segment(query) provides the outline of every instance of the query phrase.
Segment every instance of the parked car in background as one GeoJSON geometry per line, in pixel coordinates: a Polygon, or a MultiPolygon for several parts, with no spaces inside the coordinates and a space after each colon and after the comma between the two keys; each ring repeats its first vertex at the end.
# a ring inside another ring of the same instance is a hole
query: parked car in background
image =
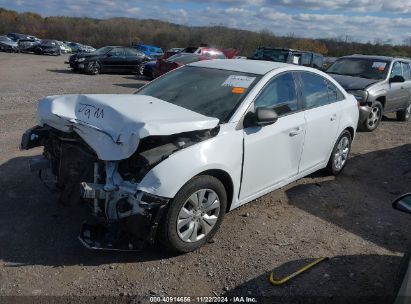
{"type": "Polygon", "coordinates": [[[146,78],[151,79],[155,78],[154,75],[154,70],[159,60],[164,60],[169,58],[170,57],[180,53],[185,49],[183,48],[172,48],[168,50],[167,50],[161,58],[157,58],[156,60],[150,60],[147,62],[142,64],[140,68],[140,75],[143,76],[148,77],[146,78]]]}
{"type": "Polygon", "coordinates": [[[38,44],[33,45],[32,50],[35,54],[46,55],[46,54],[51,55],[57,55],[57,56],[61,55],[61,50],[60,46],[56,40],[43,40],[38,44]]]}
{"type": "Polygon", "coordinates": [[[187,47],[180,53],[192,53],[197,55],[202,56],[208,57],[214,59],[224,59],[228,58],[230,59],[234,57],[235,56],[229,57],[226,56],[223,51],[215,48],[207,47],[187,47]]]}
{"type": "Polygon", "coordinates": [[[96,50],[96,51],[89,53],[78,53],[70,56],[68,63],[73,70],[80,70],[90,75],[95,75],[104,72],[139,72],[140,65],[147,60],[145,54],[133,48],[118,46],[107,46],[96,50]]]}
{"type": "Polygon", "coordinates": [[[72,51],[70,47],[61,41],[57,41],[55,42],[59,45],[61,53],[68,54],[66,53],[71,53],[72,51]]]}
{"type": "Polygon", "coordinates": [[[156,46],[141,44],[135,44],[133,47],[147,55],[148,57],[156,59],[162,57],[164,54],[164,52],[162,48],[156,46]]]}
{"type": "Polygon", "coordinates": [[[256,60],[260,60],[280,62],[288,63],[321,69],[323,68],[324,57],[320,54],[312,52],[305,51],[286,48],[259,47],[252,56],[248,57],[248,59],[256,60]]]}
{"type": "Polygon", "coordinates": [[[42,42],[38,40],[28,39],[19,39],[17,43],[18,45],[19,52],[34,52],[34,47],[42,42]]]}
{"type": "Polygon", "coordinates": [[[340,58],[327,69],[327,73],[337,80],[347,91],[355,96],[359,103],[360,109],[359,129],[365,131],[372,131],[377,128],[384,114],[395,112],[398,120],[403,121],[409,121],[411,114],[411,68],[409,59],[397,58],[380,56],[358,55],[353,55],[340,58]]]}
{"type": "Polygon", "coordinates": [[[6,36],[0,36],[0,51],[13,53],[15,52],[19,52],[18,45],[19,44],[6,36]]]}
{"type": "Polygon", "coordinates": [[[166,59],[158,59],[155,65],[150,65],[153,69],[152,74],[153,78],[156,78],[164,74],[177,68],[185,65],[191,63],[199,61],[213,59],[213,58],[206,56],[190,53],[179,53],[166,59]]]}
{"type": "Polygon", "coordinates": [[[209,241],[219,228],[225,213],[320,169],[325,168],[332,174],[339,174],[347,163],[358,120],[357,100],[345,91],[332,77],[315,69],[281,63],[244,60],[207,60],[187,65],[149,83],[133,95],[110,94],[49,96],[39,101],[37,114],[38,125],[26,131],[22,138],[21,149],[44,146],[43,155],[35,160],[35,169],[51,172],[63,204],[83,200],[91,206],[97,222],[82,225],[79,239],[86,247],[96,249],[136,250],[159,239],[173,251],[188,252],[196,249],[209,241]]]}
{"type": "Polygon", "coordinates": [[[83,45],[83,52],[90,53],[95,51],[96,49],[94,47],[87,45],[83,45]]]}
{"type": "Polygon", "coordinates": [[[34,36],[25,34],[15,33],[8,33],[7,36],[8,37],[14,41],[16,41],[16,42],[21,39],[29,40],[33,40],[40,41],[40,39],[34,36]]]}
{"type": "Polygon", "coordinates": [[[140,75],[143,76],[147,77],[149,79],[154,79],[154,70],[156,66],[157,62],[158,61],[149,61],[145,63],[143,63],[140,67],[140,75]]]}

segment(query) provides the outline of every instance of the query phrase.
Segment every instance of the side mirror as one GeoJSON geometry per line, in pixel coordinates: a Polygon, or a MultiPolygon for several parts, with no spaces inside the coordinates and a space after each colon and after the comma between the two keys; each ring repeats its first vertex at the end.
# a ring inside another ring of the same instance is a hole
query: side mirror
{"type": "Polygon", "coordinates": [[[110,53],[107,53],[106,56],[107,57],[111,57],[114,56],[110,53]]]}
{"type": "Polygon", "coordinates": [[[393,203],[392,204],[393,208],[397,210],[411,214],[411,193],[404,195],[395,199],[393,203]]]}
{"type": "Polygon", "coordinates": [[[397,75],[391,78],[390,79],[390,83],[401,83],[405,82],[405,80],[403,76],[397,75]]]}
{"type": "Polygon", "coordinates": [[[257,107],[255,111],[255,121],[256,125],[261,126],[269,125],[274,123],[278,120],[278,116],[276,112],[273,109],[265,107],[257,107]]]}

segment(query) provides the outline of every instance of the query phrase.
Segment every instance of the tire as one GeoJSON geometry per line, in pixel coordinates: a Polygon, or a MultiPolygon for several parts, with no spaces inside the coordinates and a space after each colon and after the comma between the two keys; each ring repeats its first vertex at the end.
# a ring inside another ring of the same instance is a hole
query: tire
{"type": "Polygon", "coordinates": [[[374,131],[378,126],[382,118],[383,111],[383,107],[381,103],[377,101],[373,104],[371,108],[371,112],[369,116],[363,124],[359,128],[361,131],[370,132],[374,131]]]}
{"type": "Polygon", "coordinates": [[[166,246],[171,251],[179,253],[186,253],[197,249],[209,241],[214,235],[218,229],[223,219],[226,210],[227,202],[227,197],[225,187],[217,178],[211,176],[203,175],[194,178],[183,186],[170,203],[160,225],[159,238],[162,244],[166,246]],[[200,204],[201,208],[196,211],[194,201],[190,197],[197,198],[203,194],[203,204],[200,204]],[[207,212],[203,209],[213,207],[207,212]],[[180,226],[176,225],[179,220],[180,226]],[[213,198],[216,194],[216,199],[213,198]]]}
{"type": "Polygon", "coordinates": [[[410,119],[411,115],[411,101],[406,108],[406,109],[399,111],[396,112],[396,116],[397,120],[402,121],[408,121],[410,119]]]}
{"type": "Polygon", "coordinates": [[[87,64],[86,69],[86,73],[90,75],[98,75],[101,71],[100,64],[96,61],[91,61],[87,64]]]}
{"type": "Polygon", "coordinates": [[[144,68],[145,68],[144,64],[141,64],[138,69],[139,74],[140,76],[144,76],[144,68]]]}
{"type": "Polygon", "coordinates": [[[348,160],[351,147],[352,139],[351,134],[348,130],[344,130],[336,142],[333,149],[328,163],[326,168],[329,173],[333,175],[337,175],[342,172],[348,160]]]}

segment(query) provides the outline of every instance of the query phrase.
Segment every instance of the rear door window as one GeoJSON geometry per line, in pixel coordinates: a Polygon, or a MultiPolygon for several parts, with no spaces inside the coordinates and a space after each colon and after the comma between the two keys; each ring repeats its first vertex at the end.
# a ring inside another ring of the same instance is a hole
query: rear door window
{"type": "Polygon", "coordinates": [[[304,104],[306,109],[309,109],[325,105],[330,103],[329,94],[329,88],[326,79],[319,75],[313,73],[307,72],[300,72],[300,74],[302,85],[302,89],[304,104]]]}
{"type": "Polygon", "coordinates": [[[328,88],[329,102],[330,103],[331,103],[343,100],[345,98],[342,92],[332,83],[328,80],[326,80],[328,88]]]}

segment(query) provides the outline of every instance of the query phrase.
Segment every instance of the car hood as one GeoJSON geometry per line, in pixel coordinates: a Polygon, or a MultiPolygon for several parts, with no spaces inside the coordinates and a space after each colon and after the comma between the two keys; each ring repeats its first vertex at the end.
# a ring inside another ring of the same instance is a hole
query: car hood
{"type": "Polygon", "coordinates": [[[381,80],[372,79],[368,79],[364,78],[345,75],[340,75],[329,73],[329,75],[335,79],[345,90],[363,90],[370,86],[371,85],[380,81],[381,80]]]}
{"type": "Polygon", "coordinates": [[[217,126],[220,121],[216,118],[208,117],[156,98],[150,96],[142,95],[97,94],[93,95],[71,95],[49,96],[39,101],[37,116],[39,126],[47,125],[64,132],[76,132],[97,154],[99,159],[109,161],[119,160],[128,158],[136,151],[141,139],[148,136],[169,135],[192,131],[212,129],[217,126]]]}

